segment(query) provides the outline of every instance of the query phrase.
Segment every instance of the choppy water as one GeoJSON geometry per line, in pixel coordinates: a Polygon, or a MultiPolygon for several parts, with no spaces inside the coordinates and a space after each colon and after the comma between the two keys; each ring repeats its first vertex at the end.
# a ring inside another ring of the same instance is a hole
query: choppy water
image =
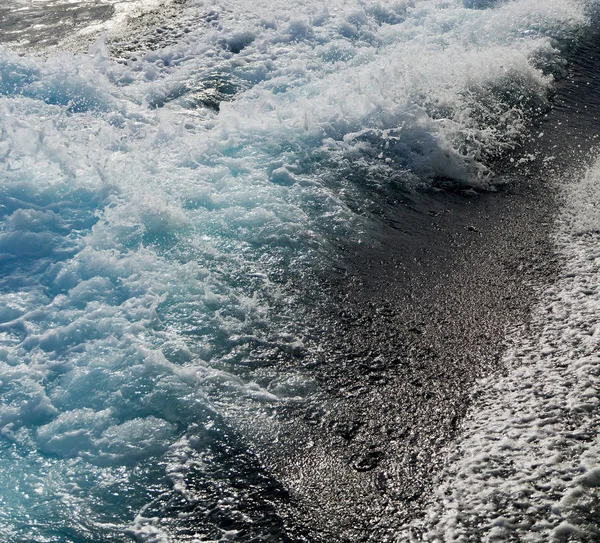
{"type": "MultiPolygon", "coordinates": [[[[53,50],[44,57],[22,51],[63,39],[57,25],[72,8],[48,4],[40,19],[52,29],[52,39],[25,30],[17,10],[27,13],[33,4],[3,5],[5,42],[20,40],[19,54],[8,46],[0,50],[0,444],[0,530],[2,541],[97,541],[312,540],[311,529],[286,521],[306,469],[301,464],[282,482],[279,453],[293,454],[302,434],[293,438],[281,412],[327,404],[325,387],[315,379],[314,361],[327,356],[319,342],[318,306],[328,295],[318,280],[342,264],[347,246],[369,243],[379,224],[372,210],[378,201],[437,188],[493,190],[499,181],[493,168],[528,135],[532,123],[550,109],[556,79],[568,74],[567,60],[595,8],[578,2],[368,2],[290,3],[233,1],[179,5],[173,18],[148,31],[119,36],[111,22],[117,3],[76,4],[78,13],[107,24],[108,47],[102,36],[84,53],[53,50]]],[[[384,454],[376,447],[351,460],[355,474],[371,470],[384,454]]],[[[66,25],[70,44],[85,41],[87,25],[66,25]]],[[[336,431],[348,440],[359,430],[350,423],[336,431]]]]}
{"type": "Polygon", "coordinates": [[[398,533],[399,541],[596,541],[600,536],[598,513],[600,505],[600,446],[598,429],[599,415],[598,301],[599,256],[598,247],[598,167],[596,163],[584,176],[578,171],[569,182],[568,202],[556,240],[567,263],[556,284],[545,290],[534,314],[536,333],[532,338],[518,329],[509,334],[511,344],[505,356],[510,371],[503,377],[488,378],[480,383],[480,399],[476,401],[457,446],[450,448],[448,465],[439,474],[434,503],[428,508],[425,522],[419,520],[398,533]]]}

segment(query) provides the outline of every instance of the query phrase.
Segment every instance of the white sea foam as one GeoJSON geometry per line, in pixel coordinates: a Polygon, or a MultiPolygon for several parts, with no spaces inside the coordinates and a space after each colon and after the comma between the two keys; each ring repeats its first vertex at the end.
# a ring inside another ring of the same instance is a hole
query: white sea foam
{"type": "Polygon", "coordinates": [[[364,185],[398,181],[408,188],[441,177],[489,187],[489,158],[514,145],[531,115],[544,109],[554,73],[562,67],[561,49],[587,21],[582,6],[574,2],[532,2],[521,0],[486,10],[471,9],[458,2],[296,4],[267,2],[192,3],[170,40],[112,59],[102,39],[86,54],[60,53],[41,58],[0,50],[0,271],[0,418],[2,483],[0,529],[8,541],[52,537],[69,529],[76,536],[87,531],[119,541],[127,525],[146,541],[163,533],[140,512],[180,480],[177,469],[165,465],[181,456],[181,471],[190,461],[183,444],[199,438],[219,416],[233,424],[237,417],[258,420],[271,404],[312,393],[316,385],[300,374],[262,378],[260,387],[249,372],[241,372],[257,345],[290,353],[305,346],[293,323],[298,310],[278,282],[308,266],[327,266],[339,238],[361,237],[364,185]],[[233,99],[215,111],[208,98],[218,92],[233,99]]]}
{"type": "Polygon", "coordinates": [[[416,523],[398,536],[399,541],[561,541],[597,541],[600,537],[597,513],[600,502],[600,401],[599,313],[600,307],[600,165],[600,161],[581,178],[565,184],[566,207],[555,239],[566,262],[557,282],[543,292],[539,306],[534,315],[536,335],[525,335],[518,329],[509,335],[510,346],[504,358],[510,370],[506,376],[489,378],[479,384],[481,398],[475,402],[458,445],[450,453],[447,468],[440,474],[433,504],[422,523],[416,523]]]}

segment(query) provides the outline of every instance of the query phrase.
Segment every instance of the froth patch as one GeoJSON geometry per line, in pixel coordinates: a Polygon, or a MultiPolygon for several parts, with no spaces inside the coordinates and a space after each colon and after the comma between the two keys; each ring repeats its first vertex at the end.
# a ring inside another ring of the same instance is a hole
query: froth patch
{"type": "Polygon", "coordinates": [[[406,528],[398,539],[438,541],[470,540],[491,541],[517,538],[524,541],[592,541],[600,537],[596,515],[600,499],[598,475],[600,468],[599,416],[600,359],[598,355],[600,292],[600,259],[596,209],[592,204],[597,200],[600,169],[597,163],[586,175],[564,187],[568,204],[560,223],[557,242],[566,262],[559,280],[544,292],[533,318],[540,335],[533,337],[521,335],[518,330],[509,335],[510,346],[504,359],[510,369],[507,376],[487,379],[480,384],[481,399],[476,401],[457,447],[450,452],[447,466],[439,476],[435,499],[424,521],[406,528]]]}

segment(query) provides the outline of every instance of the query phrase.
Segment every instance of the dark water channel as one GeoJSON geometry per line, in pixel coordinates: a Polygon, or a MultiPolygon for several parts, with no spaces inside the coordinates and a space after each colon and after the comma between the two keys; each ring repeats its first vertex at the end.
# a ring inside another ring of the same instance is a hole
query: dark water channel
{"type": "Polygon", "coordinates": [[[309,406],[302,415],[289,414],[304,429],[301,440],[292,436],[285,461],[271,460],[280,479],[294,481],[292,495],[298,503],[295,522],[311,527],[311,541],[392,541],[399,526],[423,513],[434,478],[443,463],[442,447],[458,435],[477,378],[504,371],[501,360],[506,330],[518,325],[526,333],[530,312],[540,289],[552,282],[561,263],[555,253],[551,235],[561,203],[557,184],[565,183],[594,157],[600,131],[600,85],[597,77],[600,54],[598,35],[587,35],[571,56],[567,76],[558,83],[552,110],[534,125],[521,147],[508,155],[496,169],[506,183],[496,193],[446,188],[379,199],[373,211],[371,242],[343,247],[346,257],[335,274],[322,280],[332,301],[326,323],[318,333],[323,355],[311,361],[313,376],[327,392],[327,401],[309,406]]]}

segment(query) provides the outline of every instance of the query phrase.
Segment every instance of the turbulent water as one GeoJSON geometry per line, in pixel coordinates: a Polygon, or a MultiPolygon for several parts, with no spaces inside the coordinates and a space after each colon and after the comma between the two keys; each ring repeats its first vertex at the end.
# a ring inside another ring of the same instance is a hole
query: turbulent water
{"type": "Polygon", "coordinates": [[[600,537],[600,465],[599,412],[600,360],[598,356],[600,329],[598,322],[600,264],[599,239],[599,166],[597,162],[586,174],[574,174],[568,183],[566,204],[556,242],[567,262],[556,284],[544,291],[534,317],[537,333],[531,338],[518,329],[510,333],[511,344],[505,356],[510,371],[505,377],[483,380],[479,387],[485,391],[473,409],[458,446],[452,449],[448,466],[439,475],[435,502],[429,509],[425,522],[419,521],[401,532],[400,539],[410,541],[597,541],[600,537]]]}
{"type": "MultiPolygon", "coordinates": [[[[497,175],[500,164],[529,136],[532,125],[550,111],[557,82],[568,75],[568,58],[594,20],[596,5],[572,1],[319,2],[193,1],[166,6],[128,2],[35,4],[24,0],[1,4],[0,95],[0,541],[7,542],[314,540],[320,535],[295,520],[295,491],[310,496],[301,465],[283,468],[299,441],[314,449],[309,432],[293,437],[285,413],[327,403],[325,387],[315,379],[314,361],[327,356],[319,342],[319,304],[327,305],[327,290],[320,281],[343,264],[348,246],[367,245],[378,228],[377,202],[426,191],[493,191],[506,180],[497,175]]],[[[581,359],[567,368],[579,388],[564,400],[577,414],[581,431],[594,432],[597,360],[589,343],[597,334],[564,320],[566,329],[543,329],[541,356],[532,344],[519,347],[530,359],[523,379],[561,380],[543,365],[582,344],[581,359]]],[[[571,266],[544,301],[559,315],[585,295],[592,304],[597,289],[571,279],[597,273],[592,225],[574,227],[565,219],[559,245],[571,266]]],[[[463,460],[452,472],[460,483],[438,492],[472,499],[464,507],[476,517],[486,508],[486,467],[477,470],[463,460]],[[485,474],[473,482],[461,470],[485,474]]],[[[415,527],[435,540],[479,541],[478,522],[452,512],[429,514],[429,528],[415,527]]],[[[536,525],[531,541],[546,541],[550,532],[593,541],[594,524],[555,517],[536,525]]],[[[600,481],[590,447],[571,486],[570,503],[583,503],[600,481]]],[[[504,454],[485,450],[480,433],[505,431],[492,425],[500,405],[492,399],[466,435],[486,459],[504,454]]],[[[351,461],[358,475],[376,466],[383,452],[373,449],[351,461]]],[[[526,397],[534,383],[512,391],[506,409],[514,403],[538,410],[526,397]]],[[[522,467],[517,490],[532,477],[542,493],[548,484],[522,467]]],[[[550,406],[537,426],[565,424],[550,406]]],[[[509,435],[494,450],[528,450],[509,435]]],[[[504,525],[526,521],[493,520],[490,536],[501,538],[504,525]]],[[[387,501],[377,522],[393,524],[394,506],[387,501]]],[[[337,432],[348,440],[359,431],[351,422],[337,432]]],[[[529,416],[512,414],[520,423],[505,423],[508,434],[529,416]]],[[[594,200],[576,215],[594,217],[594,200]]],[[[549,463],[559,476],[565,459],[549,463]]],[[[542,448],[556,445],[533,433],[542,448]]],[[[545,308],[535,315],[543,327],[545,308]]],[[[491,465],[490,478],[504,472],[491,465]]],[[[585,187],[596,186],[593,172],[585,187]]]]}

